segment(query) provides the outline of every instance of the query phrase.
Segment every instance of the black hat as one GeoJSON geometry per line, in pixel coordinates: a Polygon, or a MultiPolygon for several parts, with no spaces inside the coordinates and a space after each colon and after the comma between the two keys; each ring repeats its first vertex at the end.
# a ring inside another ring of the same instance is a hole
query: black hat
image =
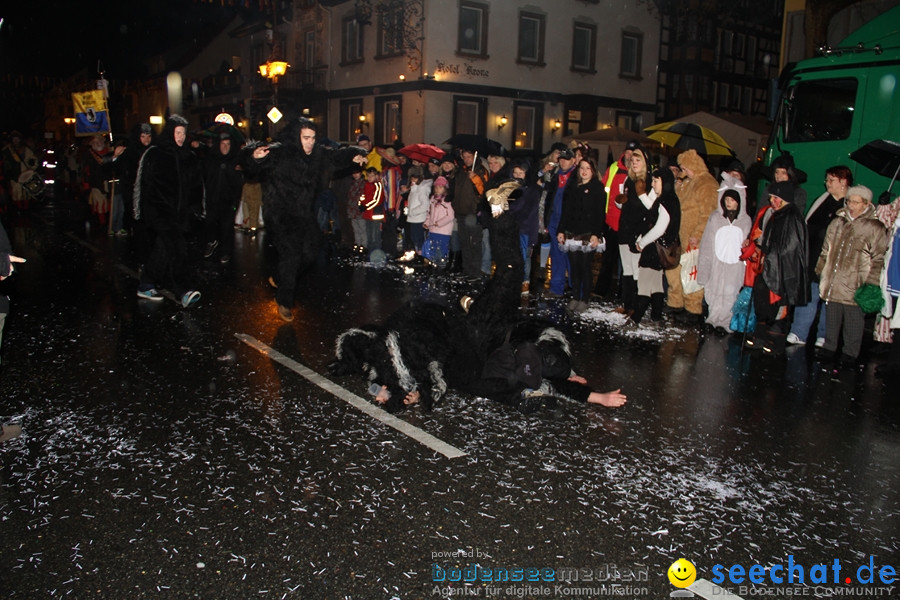
{"type": "Polygon", "coordinates": [[[733,159],[728,162],[723,169],[724,172],[736,171],[742,174],[746,175],[745,165],[739,159],[733,159]]]}
{"type": "Polygon", "coordinates": [[[567,147],[559,151],[558,159],[568,159],[570,160],[575,158],[574,152],[569,148],[567,147]]]}
{"type": "Polygon", "coordinates": [[[795,169],[795,164],[794,160],[790,154],[782,154],[772,160],[771,167],[773,170],[777,168],[791,169],[795,169]]]}
{"type": "Polygon", "coordinates": [[[140,133],[143,134],[152,134],[153,130],[152,131],[152,126],[148,123],[141,123],[140,126],[140,133]]]}
{"type": "Polygon", "coordinates": [[[439,166],[441,163],[443,159],[433,158],[429,158],[428,163],[431,164],[439,166]]]}
{"type": "Polygon", "coordinates": [[[794,195],[794,185],[789,181],[785,181],[783,182],[776,182],[770,185],[768,192],[770,195],[779,197],[788,202],[792,202],[794,195]]]}
{"type": "Polygon", "coordinates": [[[357,143],[365,141],[369,141],[370,142],[371,140],[369,136],[365,134],[361,134],[357,136],[357,143]]]}
{"type": "Polygon", "coordinates": [[[555,150],[562,152],[561,151],[569,148],[567,145],[561,142],[556,142],[552,144],[550,148],[550,152],[553,152],[555,150]]]}
{"type": "Polygon", "coordinates": [[[638,142],[634,140],[631,140],[626,143],[625,150],[633,150],[637,148],[639,144],[638,143],[638,142]]]}

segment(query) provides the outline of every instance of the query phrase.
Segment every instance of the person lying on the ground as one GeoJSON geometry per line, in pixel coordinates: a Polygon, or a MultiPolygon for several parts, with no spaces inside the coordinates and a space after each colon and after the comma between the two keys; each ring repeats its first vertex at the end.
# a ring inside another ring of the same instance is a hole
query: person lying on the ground
{"type": "MultiPolygon", "coordinates": [[[[523,265],[515,219],[503,208],[511,197],[493,197],[488,200],[501,210],[494,210],[490,231],[492,253],[496,266],[493,277],[479,297],[463,299],[459,307],[424,303],[410,303],[391,315],[383,325],[370,325],[348,329],[336,341],[336,360],[328,366],[333,375],[363,374],[374,387],[373,397],[390,412],[398,412],[415,403],[417,397],[427,411],[450,389],[492,399],[528,411],[553,403],[560,398],[612,407],[624,405],[626,398],[620,390],[604,393],[595,392],[574,372],[569,344],[563,333],[549,323],[519,316],[520,289],[523,265]]],[[[508,194],[514,186],[500,187],[508,194]]]]}

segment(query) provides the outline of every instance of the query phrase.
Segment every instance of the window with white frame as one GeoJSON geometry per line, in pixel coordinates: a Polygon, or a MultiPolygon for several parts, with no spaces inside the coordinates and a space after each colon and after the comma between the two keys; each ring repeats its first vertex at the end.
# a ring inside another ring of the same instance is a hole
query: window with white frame
{"type": "Polygon", "coordinates": [[[462,97],[455,97],[453,101],[454,105],[453,112],[454,117],[453,130],[453,134],[484,134],[485,129],[486,109],[486,100],[482,98],[462,97]]]}
{"type": "Polygon", "coordinates": [[[355,63],[363,61],[363,29],[353,15],[343,18],[342,25],[342,64],[355,63]]]}
{"type": "Polygon", "coordinates": [[[641,72],[641,63],[643,39],[643,34],[632,32],[623,32],[622,35],[620,68],[620,77],[635,79],[640,78],[641,72]]]}
{"type": "Polygon", "coordinates": [[[544,35],[546,19],[546,15],[522,11],[519,15],[518,61],[522,63],[533,64],[544,64],[544,35]]]}
{"type": "Polygon", "coordinates": [[[596,25],[585,23],[575,23],[573,33],[572,60],[571,69],[577,71],[593,72],[595,68],[596,44],[596,25]]]}
{"type": "Polygon", "coordinates": [[[361,99],[341,100],[340,127],[341,139],[355,143],[357,136],[363,132],[361,121],[359,119],[360,115],[363,114],[363,105],[361,99]]]}
{"type": "Polygon", "coordinates": [[[487,56],[487,31],[488,9],[487,5],[466,0],[461,0],[459,10],[458,35],[458,47],[457,51],[461,54],[477,56],[487,56]]]}
{"type": "Polygon", "coordinates": [[[397,96],[376,98],[375,105],[377,118],[376,121],[376,133],[375,142],[379,145],[391,145],[398,140],[402,139],[402,126],[401,111],[402,107],[401,98],[397,96]]]}
{"type": "Polygon", "coordinates": [[[543,119],[543,105],[539,104],[519,103],[517,102],[514,107],[513,129],[513,143],[515,150],[539,150],[543,141],[543,132],[540,126],[543,119]]]}

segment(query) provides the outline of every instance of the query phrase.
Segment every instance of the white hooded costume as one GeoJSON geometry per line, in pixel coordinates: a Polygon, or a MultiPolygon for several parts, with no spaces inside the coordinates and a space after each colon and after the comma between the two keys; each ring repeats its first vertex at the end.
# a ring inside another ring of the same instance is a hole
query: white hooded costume
{"type": "Polygon", "coordinates": [[[733,305],[743,283],[745,264],[740,260],[741,246],[749,233],[752,225],[752,220],[746,212],[746,185],[726,172],[718,192],[719,206],[709,217],[700,245],[698,267],[698,283],[705,289],[705,299],[709,307],[709,313],[706,322],[714,327],[720,327],[730,332],[733,305]],[[729,215],[725,207],[724,196],[728,190],[735,192],[740,200],[736,214],[729,215]]]}

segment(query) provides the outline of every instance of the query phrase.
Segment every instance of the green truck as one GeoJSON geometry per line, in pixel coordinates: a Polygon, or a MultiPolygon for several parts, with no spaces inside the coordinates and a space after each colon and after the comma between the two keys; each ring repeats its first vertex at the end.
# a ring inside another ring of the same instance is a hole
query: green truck
{"type": "MultiPolygon", "coordinates": [[[[893,173],[884,176],[850,158],[851,153],[875,140],[886,140],[898,143],[884,145],[888,154],[894,146],[900,155],[900,5],[870,21],[844,39],[837,47],[824,49],[819,56],[796,63],[783,77],[781,102],[764,158],[765,165],[783,153],[790,153],[797,167],[809,176],[803,187],[807,190],[808,205],[824,192],[824,172],[828,167],[845,164],[854,173],[854,182],[868,186],[877,197],[891,186],[893,173]]],[[[897,188],[891,193],[895,198],[900,192],[897,188]]]]}

